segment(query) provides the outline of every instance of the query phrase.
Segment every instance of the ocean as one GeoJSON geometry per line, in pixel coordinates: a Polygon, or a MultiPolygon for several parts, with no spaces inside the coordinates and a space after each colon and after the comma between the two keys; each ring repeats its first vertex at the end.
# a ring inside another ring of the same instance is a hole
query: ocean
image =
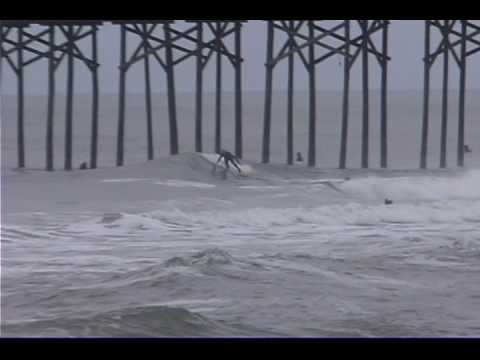
{"type": "MultiPolygon", "coordinates": [[[[457,100],[453,92],[449,104],[448,169],[439,169],[440,92],[432,94],[428,170],[419,170],[422,94],[415,91],[393,91],[389,93],[389,169],[379,169],[379,95],[371,96],[370,169],[360,169],[361,129],[361,95],[352,92],[347,170],[338,170],[342,98],[339,92],[319,92],[317,107],[317,167],[308,168],[305,161],[286,166],[286,93],[276,92],[273,100],[271,164],[260,164],[263,123],[263,92],[244,93],[244,155],[241,163],[250,170],[246,177],[228,171],[225,178],[212,175],[212,164],[204,158],[214,154],[214,94],[206,95],[204,113],[204,154],[194,153],[194,94],[178,94],[179,155],[169,156],[167,104],[164,94],[154,94],[154,122],[155,160],[147,161],[146,125],[143,95],[130,94],[127,100],[125,166],[115,168],[117,99],[113,94],[101,96],[98,170],[77,170],[81,163],[89,160],[91,99],[86,95],[76,95],[74,111],[74,171],[63,172],[65,98],[59,97],[56,103],[55,144],[55,172],[45,172],[46,97],[30,95],[26,99],[26,170],[16,170],[16,97],[2,95],[1,132],[2,169],[1,258],[1,337],[31,337],[191,337],[389,337],[480,336],[480,122],[480,91],[467,91],[466,142],[473,150],[465,156],[465,168],[456,168],[457,100]],[[394,202],[386,206],[386,198],[394,202]]],[[[308,94],[297,92],[294,115],[294,151],[307,156],[308,94]]],[[[224,94],[222,147],[234,151],[234,95],[224,94]]]]}

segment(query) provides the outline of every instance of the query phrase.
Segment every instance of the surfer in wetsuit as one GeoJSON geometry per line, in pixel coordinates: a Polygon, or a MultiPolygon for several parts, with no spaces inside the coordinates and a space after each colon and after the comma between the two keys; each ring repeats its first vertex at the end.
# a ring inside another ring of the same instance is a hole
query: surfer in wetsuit
{"type": "Polygon", "coordinates": [[[238,157],[234,155],[228,151],[224,150],[220,150],[219,157],[215,165],[216,165],[220,162],[223,157],[224,160],[226,169],[228,170],[229,168],[229,164],[230,162],[235,166],[239,173],[241,173],[241,168],[237,165],[240,163],[238,157]]]}

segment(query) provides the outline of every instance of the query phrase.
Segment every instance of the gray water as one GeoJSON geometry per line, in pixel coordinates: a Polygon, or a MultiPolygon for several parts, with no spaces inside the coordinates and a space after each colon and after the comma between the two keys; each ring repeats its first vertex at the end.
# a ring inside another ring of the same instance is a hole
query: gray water
{"type": "MultiPolygon", "coordinates": [[[[114,168],[117,105],[114,97],[102,97],[99,170],[44,172],[46,98],[29,96],[26,124],[27,148],[27,170],[16,171],[15,98],[2,97],[2,224],[1,233],[2,287],[2,336],[446,336],[480,336],[480,175],[479,166],[480,98],[478,91],[468,93],[466,142],[472,148],[463,171],[454,167],[456,157],[455,98],[450,105],[451,116],[448,141],[448,159],[451,170],[438,170],[439,154],[439,96],[433,97],[429,171],[417,171],[420,138],[421,98],[416,92],[390,93],[389,170],[378,169],[378,97],[372,98],[371,170],[360,170],[360,96],[353,94],[348,170],[336,170],[338,159],[341,96],[337,93],[319,93],[317,168],[309,169],[303,164],[285,166],[285,97],[277,93],[274,102],[271,165],[260,164],[263,95],[249,92],[244,98],[244,165],[249,171],[245,178],[228,173],[226,180],[211,174],[211,164],[193,150],[194,95],[185,94],[179,97],[180,156],[169,156],[166,99],[157,94],[155,132],[156,161],[146,162],[145,121],[142,96],[130,96],[127,110],[126,167],[114,168]],[[388,196],[395,204],[386,207],[383,202],[388,196]]],[[[74,165],[88,160],[90,99],[81,96],[75,108],[75,130],[74,165]]],[[[295,150],[306,154],[307,98],[300,94],[295,107],[295,150]]],[[[63,100],[57,101],[56,168],[63,168],[63,100]]],[[[232,96],[226,96],[223,147],[234,148],[232,96]]],[[[209,97],[205,109],[205,153],[213,153],[213,100],[209,97]]]]}

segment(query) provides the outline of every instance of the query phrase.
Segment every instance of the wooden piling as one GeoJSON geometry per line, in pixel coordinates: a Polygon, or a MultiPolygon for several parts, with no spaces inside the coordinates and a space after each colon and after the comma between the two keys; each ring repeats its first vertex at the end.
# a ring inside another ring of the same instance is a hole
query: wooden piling
{"type": "Polygon", "coordinates": [[[48,69],[48,93],[47,116],[46,139],[46,168],[49,172],[54,170],[54,147],[53,149],[54,130],[55,86],[55,25],[49,25],[49,46],[48,69]]]}
{"type": "Polygon", "coordinates": [[[262,156],[262,163],[268,163],[270,160],[270,137],[271,121],[272,99],[273,62],[274,33],[273,21],[269,20],[267,24],[267,47],[266,64],[265,62],[266,70],[266,79],[265,96],[264,119],[263,139],[262,156]]]}
{"type": "Polygon", "coordinates": [[[23,29],[20,25],[18,28],[17,61],[17,84],[18,90],[17,109],[17,141],[18,163],[19,168],[25,168],[25,151],[24,128],[24,77],[23,54],[23,29]]]}
{"type": "Polygon", "coordinates": [[[202,152],[202,119],[203,103],[202,99],[203,83],[203,59],[202,61],[203,53],[203,25],[200,21],[197,24],[197,44],[196,67],[196,105],[195,128],[195,146],[196,152],[202,152]]]}
{"type": "Polygon", "coordinates": [[[294,21],[290,20],[289,23],[289,29],[292,35],[289,35],[289,45],[288,50],[290,53],[288,57],[288,81],[287,88],[288,86],[287,101],[287,164],[292,166],[293,162],[293,122],[293,97],[294,75],[294,62],[293,43],[292,39],[293,35],[294,27],[294,21]]]}
{"type": "Polygon", "coordinates": [[[457,166],[462,167],[464,166],[464,146],[465,124],[465,99],[466,77],[466,45],[467,27],[466,20],[461,20],[461,35],[462,33],[460,56],[460,69],[459,100],[459,110],[458,133],[457,156],[457,166]]]}
{"type": "Polygon", "coordinates": [[[148,52],[148,48],[147,41],[148,43],[147,32],[147,25],[142,23],[142,30],[143,32],[142,39],[144,42],[143,48],[145,53],[144,62],[145,86],[145,98],[147,129],[147,152],[148,160],[154,160],[153,134],[152,113],[151,93],[150,74],[150,65],[148,52]]]}
{"type": "Polygon", "coordinates": [[[119,86],[119,118],[117,132],[117,153],[116,166],[123,166],[124,162],[124,139],[125,117],[125,103],[126,63],[126,29],[126,25],[120,25],[121,31],[120,56],[120,64],[119,69],[120,73],[119,86]]]}
{"type": "Polygon", "coordinates": [[[442,112],[441,133],[440,156],[440,168],[446,168],[447,144],[448,118],[448,88],[449,66],[449,45],[448,41],[449,33],[449,20],[444,20],[444,29],[443,40],[444,44],[443,59],[443,72],[442,95],[442,112]]]}
{"type": "Polygon", "coordinates": [[[173,59],[173,44],[171,38],[170,26],[167,22],[164,25],[164,30],[166,46],[165,45],[166,65],[167,84],[168,92],[168,100],[169,118],[170,140],[170,154],[173,155],[178,154],[178,137],[177,122],[176,111],[175,88],[174,68],[173,59]]]}
{"type": "Polygon", "coordinates": [[[65,139],[65,164],[64,166],[65,170],[72,170],[73,134],[73,98],[74,76],[74,61],[73,52],[74,30],[73,25],[67,25],[68,43],[66,51],[67,51],[67,81],[66,104],[66,116],[65,139]]]}
{"type": "Polygon", "coordinates": [[[308,21],[309,35],[309,40],[311,41],[308,47],[309,81],[309,125],[308,148],[308,166],[312,167],[315,166],[316,160],[316,75],[315,68],[315,46],[313,42],[314,36],[314,27],[313,21],[308,21]]]}
{"type": "Polygon", "coordinates": [[[361,164],[362,168],[368,168],[369,164],[369,85],[368,52],[368,20],[362,20],[362,31],[363,35],[362,44],[362,95],[363,99],[362,108],[362,141],[361,164]]]}
{"type": "Polygon", "coordinates": [[[423,106],[423,112],[422,133],[420,161],[420,169],[426,169],[427,165],[428,138],[429,122],[429,107],[430,85],[430,70],[431,66],[430,55],[430,24],[429,20],[425,20],[425,30],[424,53],[424,83],[423,106]]]}
{"type": "Polygon", "coordinates": [[[350,57],[350,20],[345,20],[345,47],[344,70],[343,99],[342,114],[341,142],[340,149],[340,154],[339,169],[345,169],[346,167],[347,144],[348,140],[348,130],[349,108],[349,99],[350,77],[351,62],[350,57]]]}
{"type": "Polygon", "coordinates": [[[384,25],[382,35],[382,49],[383,57],[381,67],[381,107],[380,111],[381,115],[380,143],[380,164],[381,168],[387,168],[388,154],[388,144],[387,101],[387,88],[388,52],[388,21],[384,20],[384,25]]]}
{"type": "Polygon", "coordinates": [[[98,65],[97,67],[98,58],[97,33],[98,29],[96,25],[92,25],[92,57],[94,63],[91,68],[92,76],[92,117],[91,138],[90,161],[90,168],[94,170],[97,166],[98,133],[99,97],[98,65]]]}
{"type": "Polygon", "coordinates": [[[242,158],[243,153],[242,140],[242,64],[241,41],[241,31],[242,25],[240,21],[235,22],[235,55],[236,61],[234,66],[235,70],[235,153],[238,158],[242,158]]]}
{"type": "Polygon", "coordinates": [[[221,24],[218,20],[216,23],[215,41],[216,55],[216,81],[215,104],[215,152],[220,154],[221,148],[221,140],[222,126],[221,111],[222,101],[221,97],[222,89],[222,55],[220,51],[221,49],[221,24]]]}

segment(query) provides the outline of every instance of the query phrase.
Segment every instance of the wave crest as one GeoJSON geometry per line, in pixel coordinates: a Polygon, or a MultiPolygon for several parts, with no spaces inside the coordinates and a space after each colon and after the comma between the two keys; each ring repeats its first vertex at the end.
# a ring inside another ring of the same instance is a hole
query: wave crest
{"type": "Polygon", "coordinates": [[[180,307],[175,307],[152,305],[130,307],[103,313],[78,317],[60,318],[5,324],[4,333],[8,336],[66,336],[109,337],[113,336],[142,337],[175,336],[211,336],[218,335],[225,331],[224,326],[201,315],[180,307]]]}
{"type": "Polygon", "coordinates": [[[220,265],[231,264],[235,261],[234,257],[230,255],[227,251],[217,248],[213,248],[198,252],[192,255],[180,257],[174,257],[168,260],[164,263],[167,267],[178,266],[186,266],[205,265],[209,266],[214,265],[220,265]]]}

